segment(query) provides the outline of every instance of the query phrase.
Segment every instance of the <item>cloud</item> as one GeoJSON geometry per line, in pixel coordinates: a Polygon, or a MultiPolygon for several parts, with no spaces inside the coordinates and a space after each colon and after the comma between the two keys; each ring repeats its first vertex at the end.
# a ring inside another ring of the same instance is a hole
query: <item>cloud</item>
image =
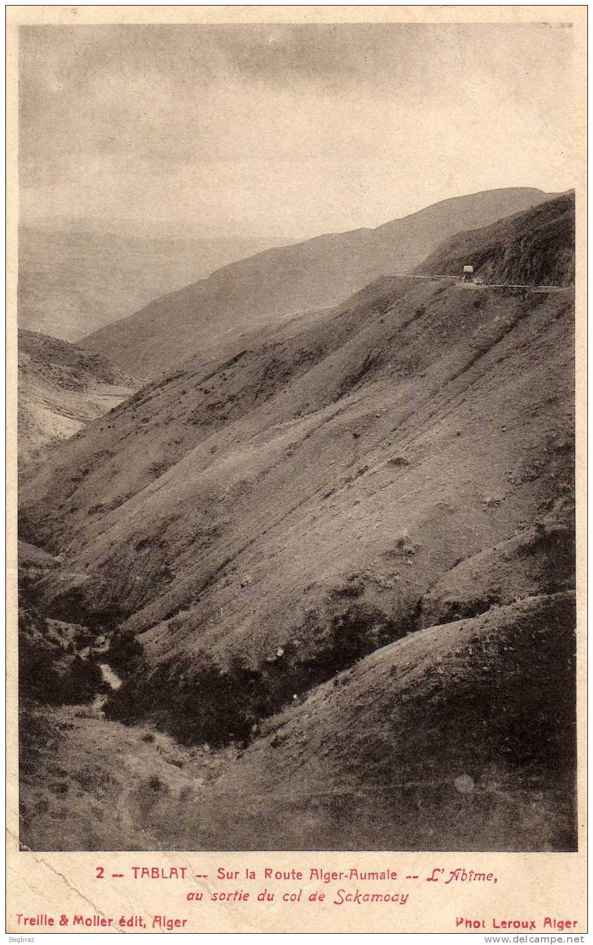
{"type": "Polygon", "coordinates": [[[359,25],[239,26],[81,26],[21,27],[20,166],[25,212],[51,215],[67,208],[105,219],[125,203],[128,215],[140,220],[154,214],[186,224],[197,219],[222,229],[232,220],[262,232],[289,236],[377,223],[446,196],[483,187],[522,184],[560,190],[572,185],[570,147],[574,134],[571,30],[542,26],[359,25]]]}

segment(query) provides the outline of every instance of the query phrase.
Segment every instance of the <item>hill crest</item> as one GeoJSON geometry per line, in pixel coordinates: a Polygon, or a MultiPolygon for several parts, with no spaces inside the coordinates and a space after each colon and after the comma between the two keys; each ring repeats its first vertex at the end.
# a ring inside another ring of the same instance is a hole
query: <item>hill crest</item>
{"type": "Polygon", "coordinates": [[[362,229],[316,237],[305,242],[274,248],[223,267],[207,278],[154,301],[128,318],[113,324],[83,339],[82,346],[105,355],[135,376],[151,378],[195,353],[206,359],[216,356],[222,345],[231,341],[239,345],[242,332],[277,323],[280,318],[312,309],[336,305],[381,276],[412,271],[445,238],[465,229],[487,224],[516,211],[525,209],[546,199],[546,194],[534,189],[508,188],[448,199],[411,215],[385,224],[373,230],[362,229]]]}

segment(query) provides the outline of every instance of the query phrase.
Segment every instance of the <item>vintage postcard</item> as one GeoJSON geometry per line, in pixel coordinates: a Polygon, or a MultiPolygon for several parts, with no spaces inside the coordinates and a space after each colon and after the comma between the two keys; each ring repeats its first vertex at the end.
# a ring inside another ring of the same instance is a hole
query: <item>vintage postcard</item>
{"type": "Polygon", "coordinates": [[[45,933],[366,932],[478,934],[483,940],[583,942],[588,926],[586,891],[586,6],[23,6],[7,7],[8,119],[8,551],[7,930],[16,944],[45,933]]]}

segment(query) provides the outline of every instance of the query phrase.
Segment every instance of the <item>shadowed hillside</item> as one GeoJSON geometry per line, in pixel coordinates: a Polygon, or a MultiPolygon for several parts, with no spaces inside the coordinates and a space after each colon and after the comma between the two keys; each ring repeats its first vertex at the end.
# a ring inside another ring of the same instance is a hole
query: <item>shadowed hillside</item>
{"type": "Polygon", "coordinates": [[[390,222],[374,230],[363,229],[344,233],[327,235],[295,245],[270,250],[220,269],[208,278],[153,302],[137,313],[84,339],[85,346],[108,357],[136,376],[151,377],[193,354],[208,357],[216,354],[221,341],[236,338],[242,330],[311,308],[337,304],[381,275],[411,271],[447,237],[467,228],[481,226],[542,201],[547,196],[539,190],[515,188],[491,191],[447,200],[404,218],[390,222]]]}

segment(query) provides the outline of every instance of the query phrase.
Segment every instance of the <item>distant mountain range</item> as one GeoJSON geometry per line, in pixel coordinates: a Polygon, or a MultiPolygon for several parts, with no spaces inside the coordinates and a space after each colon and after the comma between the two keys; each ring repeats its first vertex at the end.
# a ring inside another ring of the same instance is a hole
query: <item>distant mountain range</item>
{"type": "Polygon", "coordinates": [[[268,248],[279,241],[253,238],[199,238],[182,235],[176,238],[143,238],[118,232],[116,225],[113,232],[92,230],[87,222],[65,222],[60,226],[21,226],[19,232],[18,322],[21,328],[42,332],[73,342],[109,323],[126,317],[156,297],[209,274],[225,264],[268,248]]]}
{"type": "Polygon", "coordinates": [[[222,341],[238,341],[241,332],[304,310],[335,305],[380,276],[411,271],[445,240],[460,231],[487,225],[507,215],[524,210],[546,199],[547,194],[532,188],[510,188],[484,192],[443,201],[416,213],[378,227],[322,236],[304,242],[269,250],[228,265],[204,279],[154,301],[130,317],[110,324],[85,338],[82,345],[104,355],[135,376],[149,378],[194,354],[206,359],[217,352],[222,341]]]}

